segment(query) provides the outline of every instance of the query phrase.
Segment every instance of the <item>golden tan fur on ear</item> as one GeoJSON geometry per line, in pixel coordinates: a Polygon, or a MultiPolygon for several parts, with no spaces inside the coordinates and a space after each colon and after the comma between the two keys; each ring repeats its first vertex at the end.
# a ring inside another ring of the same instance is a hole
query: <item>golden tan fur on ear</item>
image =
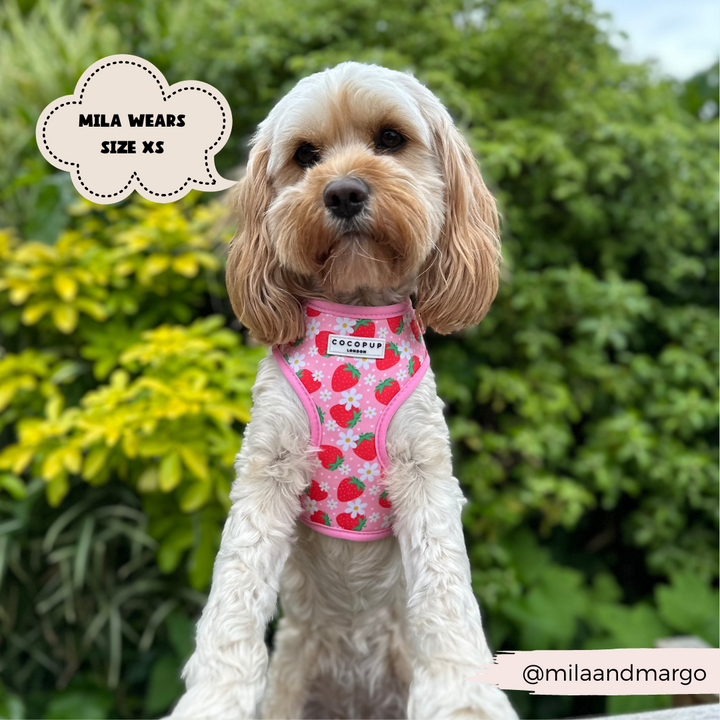
{"type": "Polygon", "coordinates": [[[293,341],[304,334],[304,327],[301,306],[293,287],[294,283],[288,271],[281,267],[268,233],[265,215],[272,198],[272,191],[267,174],[269,151],[266,147],[258,146],[251,152],[245,177],[239,185],[236,200],[239,216],[239,227],[229,246],[226,270],[226,280],[231,304],[238,318],[256,339],[268,345],[282,344],[293,341]]]}
{"type": "Polygon", "coordinates": [[[484,317],[497,293],[499,264],[501,260],[498,218],[495,201],[485,185],[468,144],[444,112],[440,125],[434,132],[436,147],[445,186],[445,219],[442,232],[418,279],[417,309],[425,323],[437,332],[444,334],[477,324],[484,317]]]}

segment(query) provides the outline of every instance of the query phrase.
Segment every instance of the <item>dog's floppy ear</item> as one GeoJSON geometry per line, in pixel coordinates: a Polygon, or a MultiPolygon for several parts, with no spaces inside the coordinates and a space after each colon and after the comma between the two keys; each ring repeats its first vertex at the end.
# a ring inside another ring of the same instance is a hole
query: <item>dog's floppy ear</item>
{"type": "Polygon", "coordinates": [[[498,218],[495,201],[485,185],[474,157],[467,143],[453,123],[448,113],[443,109],[436,121],[433,136],[445,187],[445,216],[443,229],[437,244],[420,273],[417,294],[417,309],[425,324],[444,334],[477,324],[484,317],[497,292],[500,255],[498,218]]]}
{"type": "Polygon", "coordinates": [[[270,240],[265,215],[272,198],[272,190],[267,174],[269,148],[259,144],[251,152],[244,179],[239,183],[236,198],[236,205],[239,216],[239,227],[229,246],[226,270],[226,280],[231,304],[238,318],[256,339],[268,345],[282,344],[295,340],[303,334],[304,328],[301,304],[292,292],[286,270],[280,266],[275,250],[270,240]]]}

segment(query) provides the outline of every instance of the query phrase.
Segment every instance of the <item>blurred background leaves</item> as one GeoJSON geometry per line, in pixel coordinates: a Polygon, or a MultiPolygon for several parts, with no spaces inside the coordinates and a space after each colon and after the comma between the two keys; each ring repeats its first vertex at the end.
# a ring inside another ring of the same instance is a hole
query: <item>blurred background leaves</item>
{"type": "MultiPolygon", "coordinates": [[[[453,439],[456,470],[469,501],[464,517],[475,586],[494,649],[646,647],[669,635],[692,634],[718,645],[717,341],[718,231],[717,65],[682,84],[658,78],[650,66],[623,63],[602,29],[602,18],[587,0],[386,1],[272,0],[262,3],[220,0],[8,0],[0,11],[0,585],[0,717],[145,717],[162,715],[180,694],[179,669],[192,650],[194,625],[209,584],[258,360],[264,355],[235,322],[223,287],[223,258],[232,229],[226,206],[211,194],[160,206],[136,198],[116,206],[99,207],[79,199],[67,177],[43,161],[34,143],[34,123],[45,104],[72,91],[79,76],[95,59],[118,52],[139,54],[157,65],[171,82],[197,78],[217,86],[234,109],[233,137],[218,158],[218,169],[233,175],[246,156],[246,140],[277,99],[302,76],[350,58],[413,72],[444,100],[474,149],[503,213],[504,261],[501,292],[483,324],[454,337],[427,336],[453,439]]],[[[665,706],[670,698],[543,697],[514,694],[522,717],[557,717],[665,706]]]]}

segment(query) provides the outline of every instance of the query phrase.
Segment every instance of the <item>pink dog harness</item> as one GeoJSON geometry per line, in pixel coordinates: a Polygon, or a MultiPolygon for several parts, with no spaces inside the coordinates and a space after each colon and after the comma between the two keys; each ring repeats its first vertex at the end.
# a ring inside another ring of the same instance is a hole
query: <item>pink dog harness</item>
{"type": "Polygon", "coordinates": [[[382,307],[359,307],[312,300],[306,303],[306,334],[294,343],[272,348],[275,358],[305,407],[310,425],[312,446],[319,448],[313,478],[301,498],[303,506],[300,521],[324,534],[354,540],[378,539],[392,535],[391,505],[383,484],[384,472],[388,466],[385,442],[387,428],[395,412],[418,384],[429,364],[420,324],[409,299],[400,304],[382,307]]]}

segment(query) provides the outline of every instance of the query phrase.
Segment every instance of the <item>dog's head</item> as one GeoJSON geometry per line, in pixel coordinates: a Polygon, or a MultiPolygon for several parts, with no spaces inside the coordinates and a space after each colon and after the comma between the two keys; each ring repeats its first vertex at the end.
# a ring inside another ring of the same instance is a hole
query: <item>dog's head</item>
{"type": "Polygon", "coordinates": [[[485,186],[472,153],[444,107],[432,93],[409,74],[356,63],[345,63],[304,79],[276,105],[254,136],[246,174],[237,193],[240,227],[229,248],[227,268],[228,289],[235,312],[256,338],[270,345],[292,341],[305,332],[300,299],[311,295],[345,303],[369,290],[416,292],[417,310],[425,323],[442,334],[479,323],[496,294],[500,253],[495,202],[485,186]]]}

